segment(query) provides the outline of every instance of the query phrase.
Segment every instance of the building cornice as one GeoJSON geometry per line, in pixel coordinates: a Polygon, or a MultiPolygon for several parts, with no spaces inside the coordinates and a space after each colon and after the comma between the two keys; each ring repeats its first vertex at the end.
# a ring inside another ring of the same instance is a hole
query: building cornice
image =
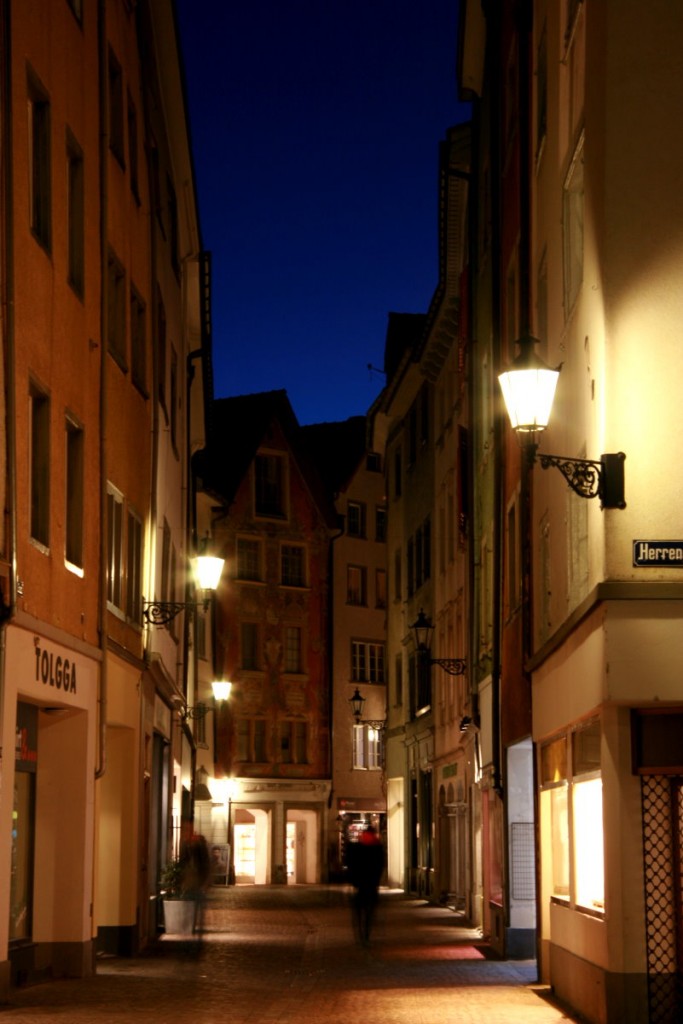
{"type": "Polygon", "coordinates": [[[528,660],[525,667],[529,673],[533,673],[556,651],[562,646],[579,625],[594,612],[599,605],[609,602],[628,601],[683,601],[683,582],[669,581],[605,581],[598,584],[564,621],[557,631],[528,660]]]}

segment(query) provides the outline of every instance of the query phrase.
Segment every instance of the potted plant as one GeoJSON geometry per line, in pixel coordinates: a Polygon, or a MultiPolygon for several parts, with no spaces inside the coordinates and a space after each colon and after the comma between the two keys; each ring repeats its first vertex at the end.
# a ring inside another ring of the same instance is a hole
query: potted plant
{"type": "Polygon", "coordinates": [[[185,867],[177,857],[163,868],[160,878],[160,893],[163,905],[165,933],[170,934],[192,935],[194,931],[197,903],[195,896],[184,890],[185,867]]]}

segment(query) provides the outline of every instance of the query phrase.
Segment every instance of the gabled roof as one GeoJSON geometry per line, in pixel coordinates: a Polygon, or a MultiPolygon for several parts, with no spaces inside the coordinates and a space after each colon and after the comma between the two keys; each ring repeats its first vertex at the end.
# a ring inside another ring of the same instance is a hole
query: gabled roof
{"type": "Polygon", "coordinates": [[[231,504],[260,447],[267,443],[274,424],[279,426],[313,498],[325,520],[333,528],[337,523],[336,514],[321,478],[303,440],[301,428],[284,389],[214,400],[212,415],[212,427],[206,449],[198,454],[195,463],[202,487],[227,504],[231,504]]]}
{"type": "Polygon", "coordinates": [[[343,421],[309,425],[302,428],[303,440],[332,500],[345,489],[354,474],[365,457],[367,449],[366,437],[367,429],[365,416],[355,416],[343,421]]]}

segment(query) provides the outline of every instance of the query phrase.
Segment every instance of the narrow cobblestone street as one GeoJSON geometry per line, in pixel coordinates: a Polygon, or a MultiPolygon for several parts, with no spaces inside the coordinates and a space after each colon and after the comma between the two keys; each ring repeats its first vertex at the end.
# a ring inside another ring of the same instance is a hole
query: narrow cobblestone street
{"type": "Polygon", "coordinates": [[[453,911],[384,891],[370,945],[365,948],[354,940],[347,890],[341,887],[213,888],[205,917],[205,933],[201,945],[165,938],[152,953],[133,959],[99,958],[96,977],[83,981],[61,980],[14,990],[10,1004],[0,1009],[0,1024],[115,1024],[200,1022],[204,1024],[410,1024],[550,1024],[576,1020],[554,1005],[546,988],[535,984],[535,965],[530,962],[502,962],[492,958],[477,932],[464,928],[453,911]]]}

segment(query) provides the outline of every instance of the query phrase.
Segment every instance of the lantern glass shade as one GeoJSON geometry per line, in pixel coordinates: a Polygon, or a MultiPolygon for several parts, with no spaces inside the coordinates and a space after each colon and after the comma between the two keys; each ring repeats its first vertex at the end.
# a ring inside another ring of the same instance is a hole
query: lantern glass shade
{"type": "Polygon", "coordinates": [[[499,380],[512,428],[520,436],[537,434],[547,428],[552,407],[559,374],[559,370],[549,368],[533,351],[534,338],[526,338],[519,341],[521,351],[510,368],[499,375],[499,380]]]}
{"type": "Polygon", "coordinates": [[[216,701],[223,701],[229,699],[232,687],[232,682],[221,680],[215,680],[212,684],[213,695],[216,701]]]}
{"type": "Polygon", "coordinates": [[[433,626],[430,619],[426,616],[423,610],[420,610],[417,620],[411,627],[414,632],[417,650],[429,650],[431,646],[431,639],[433,631],[433,626]]]}
{"type": "Polygon", "coordinates": [[[216,591],[223,571],[224,559],[214,556],[203,554],[193,559],[193,563],[196,582],[199,589],[207,591],[216,591]]]}
{"type": "Polygon", "coordinates": [[[357,686],[353,695],[349,701],[351,705],[353,714],[356,719],[360,720],[365,699],[360,693],[357,686]]]}

